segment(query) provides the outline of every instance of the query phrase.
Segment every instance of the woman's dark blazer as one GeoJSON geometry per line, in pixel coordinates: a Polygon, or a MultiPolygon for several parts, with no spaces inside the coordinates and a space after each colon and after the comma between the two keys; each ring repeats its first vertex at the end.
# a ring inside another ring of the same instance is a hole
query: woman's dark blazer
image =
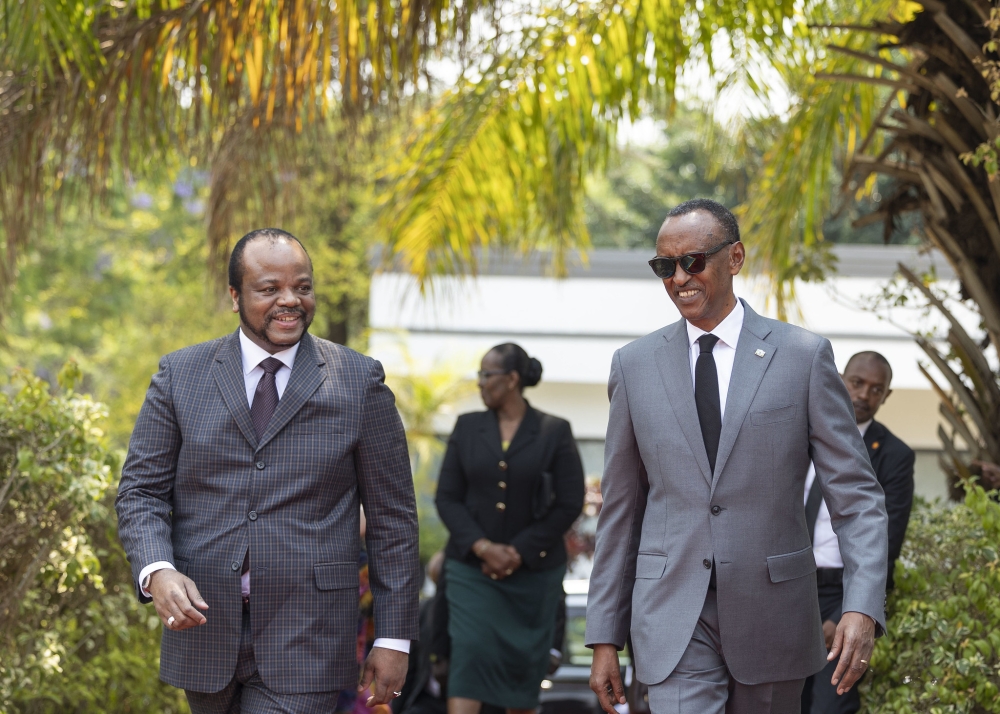
{"type": "Polygon", "coordinates": [[[530,570],[545,570],[565,564],[567,559],[563,536],[581,512],[584,498],[584,476],[580,456],[568,421],[529,407],[506,452],[502,450],[498,419],[494,411],[468,413],[460,416],[449,440],[440,475],[436,499],[439,516],[451,533],[445,555],[472,564],[480,563],[470,548],[477,540],[484,537],[494,542],[513,545],[521,556],[524,567],[530,570]],[[550,510],[542,519],[535,521],[532,515],[532,497],[545,471],[552,474],[555,500],[550,510]]]}

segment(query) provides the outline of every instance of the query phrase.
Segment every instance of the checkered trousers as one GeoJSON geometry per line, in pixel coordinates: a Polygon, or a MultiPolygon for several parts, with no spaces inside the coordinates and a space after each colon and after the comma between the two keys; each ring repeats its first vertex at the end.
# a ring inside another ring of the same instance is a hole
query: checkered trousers
{"type": "Polygon", "coordinates": [[[356,644],[360,504],[364,504],[376,637],[418,639],[418,533],[413,484],[403,428],[380,363],[346,348],[308,335],[303,336],[289,382],[265,433],[257,440],[246,400],[238,333],[166,355],[152,381],[133,432],[116,503],[120,535],[137,581],[141,568],[155,561],[169,561],[193,580],[209,605],[206,625],[179,632],[163,632],[160,679],[173,685],[198,692],[217,692],[228,684],[235,671],[241,619],[240,574],[246,549],[251,553],[251,616],[255,659],[265,686],[279,693],[326,691],[351,686],[357,681],[356,644]]]}

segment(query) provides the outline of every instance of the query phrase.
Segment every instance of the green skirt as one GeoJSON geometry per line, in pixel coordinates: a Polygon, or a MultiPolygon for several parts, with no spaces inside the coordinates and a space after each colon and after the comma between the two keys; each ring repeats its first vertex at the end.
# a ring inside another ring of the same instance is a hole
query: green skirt
{"type": "Polygon", "coordinates": [[[563,594],[561,582],[565,571],[564,566],[542,571],[520,570],[504,580],[493,581],[478,568],[450,558],[446,563],[447,593],[451,647],[447,696],[468,698],[504,708],[532,709],[538,706],[540,685],[546,674],[553,640],[558,603],[563,594]]]}

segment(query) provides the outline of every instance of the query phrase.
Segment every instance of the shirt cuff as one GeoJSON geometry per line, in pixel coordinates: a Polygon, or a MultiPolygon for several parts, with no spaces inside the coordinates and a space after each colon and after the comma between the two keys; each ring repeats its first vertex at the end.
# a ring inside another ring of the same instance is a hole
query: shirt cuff
{"type": "Polygon", "coordinates": [[[382,638],[376,638],[373,644],[373,647],[379,647],[393,650],[409,654],[411,641],[402,639],[382,638]]]}
{"type": "Polygon", "coordinates": [[[140,591],[144,597],[152,597],[147,590],[151,574],[159,570],[165,569],[176,570],[172,563],[165,561],[157,561],[143,568],[139,576],[140,591]]]}

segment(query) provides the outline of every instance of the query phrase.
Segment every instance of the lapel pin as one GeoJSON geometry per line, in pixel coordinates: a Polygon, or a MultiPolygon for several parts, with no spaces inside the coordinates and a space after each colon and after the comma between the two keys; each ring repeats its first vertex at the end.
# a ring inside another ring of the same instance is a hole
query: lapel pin
{"type": "Polygon", "coordinates": [[[758,349],[754,352],[757,357],[761,357],[765,356],[765,351],[762,349],[758,349]]]}
{"type": "Polygon", "coordinates": [[[878,441],[875,441],[872,445],[872,449],[875,450],[876,450],[879,448],[880,444],[878,441]]]}

